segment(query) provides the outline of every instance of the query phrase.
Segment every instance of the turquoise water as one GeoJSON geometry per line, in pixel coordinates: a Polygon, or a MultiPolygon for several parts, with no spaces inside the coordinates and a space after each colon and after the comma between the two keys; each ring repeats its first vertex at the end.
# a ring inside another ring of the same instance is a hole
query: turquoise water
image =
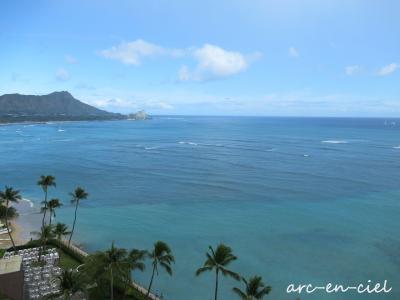
{"type": "MultiPolygon", "coordinates": [[[[270,299],[295,299],[297,295],[286,295],[286,288],[289,283],[323,285],[329,282],[350,285],[372,281],[388,281],[394,291],[385,295],[358,295],[354,293],[328,295],[321,292],[310,295],[302,295],[300,299],[400,299],[400,201],[400,122],[395,120],[368,119],[183,117],[158,117],[146,122],[117,121],[113,122],[87,122],[0,126],[0,185],[13,185],[36,204],[41,201],[42,192],[35,184],[41,174],[54,174],[57,179],[57,186],[50,195],[60,197],[66,205],[58,212],[57,220],[70,224],[73,218],[68,193],[81,184],[91,195],[79,208],[76,238],[89,251],[107,248],[114,240],[119,247],[149,248],[158,239],[168,242],[176,255],[173,279],[162,272],[155,282],[155,289],[169,300],[203,300],[212,298],[214,278],[212,273],[196,278],[193,273],[203,262],[208,245],[223,242],[231,246],[239,259],[230,267],[246,276],[260,274],[273,288],[270,299]]],[[[221,299],[236,299],[230,290],[236,284],[230,279],[222,279],[221,299]]],[[[150,271],[134,274],[135,279],[146,285],[150,276],[150,271]]]]}

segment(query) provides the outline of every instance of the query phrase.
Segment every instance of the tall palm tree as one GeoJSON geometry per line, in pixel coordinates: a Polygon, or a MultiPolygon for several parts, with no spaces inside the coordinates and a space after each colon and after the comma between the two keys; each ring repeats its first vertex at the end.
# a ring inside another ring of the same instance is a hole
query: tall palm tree
{"type": "Polygon", "coordinates": [[[54,198],[49,201],[48,201],[49,219],[49,225],[53,224],[52,223],[52,217],[56,217],[55,209],[61,207],[63,205],[59,199],[55,198],[54,198]]]}
{"type": "Polygon", "coordinates": [[[161,241],[157,241],[154,245],[153,250],[148,254],[152,262],[152,273],[148,289],[147,290],[146,298],[149,298],[150,293],[154,278],[156,272],[158,276],[158,265],[165,269],[166,272],[172,277],[172,271],[171,264],[175,262],[174,257],[170,248],[166,243],[161,241]]]}
{"type": "Polygon", "coordinates": [[[248,281],[246,279],[242,278],[243,283],[244,282],[245,286],[245,290],[243,291],[235,286],[232,290],[243,300],[254,300],[263,299],[264,297],[265,296],[271,292],[271,287],[269,286],[265,286],[265,285],[262,281],[262,277],[258,276],[252,276],[254,277],[250,277],[248,281]]]}
{"type": "Polygon", "coordinates": [[[113,300],[114,298],[114,276],[118,275],[121,276],[123,275],[123,266],[127,261],[126,262],[126,257],[127,253],[125,249],[121,248],[117,248],[114,246],[114,242],[113,242],[110,249],[106,251],[105,252],[105,260],[107,263],[107,270],[109,271],[110,281],[110,299],[113,300]]]}
{"type": "Polygon", "coordinates": [[[128,257],[127,257],[125,266],[122,269],[125,274],[124,279],[125,283],[124,284],[124,289],[125,293],[124,294],[124,298],[128,285],[133,282],[132,281],[132,272],[136,270],[142,271],[142,273],[145,269],[145,265],[144,261],[148,254],[148,252],[144,250],[132,249],[129,253],[128,257]]]}
{"type": "Polygon", "coordinates": [[[63,269],[61,275],[53,279],[53,282],[59,284],[60,292],[59,294],[55,295],[56,296],[63,296],[64,300],[69,300],[74,295],[78,292],[83,292],[85,289],[85,285],[84,280],[82,280],[80,273],[79,273],[74,270],[68,269],[63,269]]]}
{"type": "Polygon", "coordinates": [[[43,202],[44,206],[44,207],[42,210],[43,214],[42,225],[43,228],[45,225],[45,219],[47,210],[48,206],[47,208],[48,203],[47,202],[48,192],[48,188],[54,186],[52,187],[56,187],[55,177],[51,175],[46,175],[48,176],[42,175],[37,183],[37,185],[41,186],[45,194],[45,197],[43,202]]]}
{"type": "Polygon", "coordinates": [[[196,271],[196,276],[198,276],[204,272],[209,271],[215,270],[216,276],[214,298],[217,300],[218,295],[219,275],[220,272],[224,276],[228,276],[238,280],[240,279],[240,276],[236,273],[226,268],[229,264],[238,258],[232,254],[232,249],[224,244],[221,244],[217,246],[216,252],[210,245],[209,248],[210,252],[206,253],[207,258],[203,266],[196,271]]]}
{"type": "Polygon", "coordinates": [[[44,253],[46,249],[47,241],[53,238],[54,237],[53,228],[51,225],[47,225],[43,227],[42,228],[40,232],[32,232],[30,233],[36,236],[37,236],[41,243],[41,247],[39,253],[39,261],[41,261],[41,257],[43,253],[44,253]]]}
{"type": "Polygon", "coordinates": [[[11,187],[6,186],[4,190],[5,191],[0,191],[0,202],[4,202],[5,204],[6,209],[5,216],[5,223],[7,230],[9,236],[13,246],[14,251],[16,250],[14,241],[9,228],[9,223],[8,219],[9,207],[10,203],[18,203],[18,201],[22,199],[22,198],[19,191],[15,190],[11,187]]]}
{"type": "Polygon", "coordinates": [[[69,247],[71,242],[71,241],[74,231],[76,222],[77,212],[78,206],[80,201],[84,199],[87,199],[88,195],[88,194],[83,188],[79,187],[77,187],[73,193],[69,193],[72,197],[71,203],[74,204],[75,204],[75,209],[73,226],[71,232],[68,244],[69,247]]]}
{"type": "Polygon", "coordinates": [[[63,236],[66,236],[70,234],[72,232],[68,231],[68,226],[65,224],[61,223],[57,223],[53,228],[53,233],[57,239],[59,244],[60,249],[61,247],[61,241],[63,236]]]}

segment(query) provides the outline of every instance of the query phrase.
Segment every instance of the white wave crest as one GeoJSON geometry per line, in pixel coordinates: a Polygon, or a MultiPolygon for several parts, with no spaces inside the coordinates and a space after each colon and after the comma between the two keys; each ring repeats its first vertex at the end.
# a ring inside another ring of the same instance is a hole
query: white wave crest
{"type": "Polygon", "coordinates": [[[346,144],[349,142],[345,140],[325,140],[320,142],[322,143],[337,144],[346,144]]]}
{"type": "Polygon", "coordinates": [[[25,198],[22,198],[22,201],[28,202],[30,207],[33,208],[34,207],[34,203],[29,199],[25,198]]]}
{"type": "Polygon", "coordinates": [[[185,144],[195,146],[199,145],[197,144],[199,143],[192,142],[188,141],[190,142],[182,141],[177,142],[180,144],[185,144]]]}
{"type": "Polygon", "coordinates": [[[398,146],[394,146],[393,149],[400,149],[400,145],[398,146]]]}

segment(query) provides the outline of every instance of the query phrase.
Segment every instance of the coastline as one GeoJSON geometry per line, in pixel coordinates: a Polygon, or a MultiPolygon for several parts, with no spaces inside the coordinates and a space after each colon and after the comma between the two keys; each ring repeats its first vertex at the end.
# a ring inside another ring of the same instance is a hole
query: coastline
{"type": "MultiPolygon", "coordinates": [[[[24,211],[24,208],[22,208],[22,213],[15,219],[11,221],[11,227],[12,231],[11,234],[14,240],[16,246],[24,245],[31,240],[31,232],[40,227],[41,215],[35,211],[31,201],[27,199],[22,199],[25,200],[20,202],[16,205],[21,208],[21,207],[28,206],[30,209],[30,211],[24,211]]],[[[86,257],[90,255],[82,246],[82,245],[73,240],[69,246],[68,244],[68,240],[63,238],[62,242],[65,246],[69,247],[79,254],[83,257],[86,257]]],[[[12,247],[11,239],[10,241],[7,233],[0,235],[0,249],[8,249],[12,247]]],[[[130,286],[141,293],[141,294],[146,295],[148,290],[143,286],[133,280],[132,281],[130,286]]],[[[161,300],[159,297],[152,293],[149,294],[149,299],[154,300],[161,300]]]]}
{"type": "MultiPolygon", "coordinates": [[[[17,210],[19,216],[14,219],[8,221],[11,225],[11,234],[13,238],[16,245],[23,245],[31,239],[31,231],[38,231],[40,227],[40,216],[30,200],[24,199],[18,203],[14,206],[17,210]]],[[[7,233],[0,235],[0,248],[5,249],[12,247],[12,244],[7,233]]]]}

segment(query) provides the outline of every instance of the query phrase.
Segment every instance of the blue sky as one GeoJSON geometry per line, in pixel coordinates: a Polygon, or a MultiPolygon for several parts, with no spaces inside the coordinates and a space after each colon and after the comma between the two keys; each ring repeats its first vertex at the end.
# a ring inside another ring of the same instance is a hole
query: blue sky
{"type": "Polygon", "coordinates": [[[244,115],[333,116],[400,116],[400,1],[344,0],[279,0],[273,1],[245,0],[192,1],[188,0],[148,1],[119,0],[107,1],[42,0],[12,1],[5,0],[0,2],[0,93],[45,94],[54,91],[66,90],[82,101],[110,111],[129,112],[144,109],[153,114],[244,115]]]}

